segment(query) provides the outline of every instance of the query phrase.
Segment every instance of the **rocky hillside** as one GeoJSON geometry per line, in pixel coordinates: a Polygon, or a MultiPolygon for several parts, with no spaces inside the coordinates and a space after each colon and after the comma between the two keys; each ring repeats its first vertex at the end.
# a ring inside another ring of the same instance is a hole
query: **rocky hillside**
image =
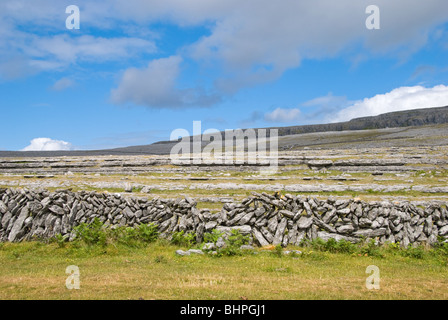
{"type": "Polygon", "coordinates": [[[315,132],[338,131],[357,130],[376,129],[402,127],[431,125],[448,123],[448,106],[443,107],[419,109],[387,113],[376,116],[357,118],[344,122],[325,124],[310,125],[283,127],[273,127],[273,129],[278,129],[280,136],[315,132]]]}
{"type": "MultiPolygon", "coordinates": [[[[337,148],[354,140],[359,144],[379,139],[376,135],[384,135],[397,134],[397,132],[390,132],[389,128],[419,128],[425,126],[425,130],[417,132],[413,137],[425,138],[425,145],[446,145],[446,141],[440,137],[445,137],[448,126],[448,106],[444,107],[419,109],[388,113],[376,116],[359,118],[344,122],[324,124],[266,128],[270,129],[277,129],[280,137],[298,135],[292,141],[280,139],[279,146],[281,150],[292,145],[303,147],[307,147],[319,145],[324,147],[327,143],[333,148],[337,148]],[[354,138],[343,133],[353,132],[363,130],[364,136],[354,138]],[[319,136],[317,144],[312,134],[331,132],[329,137],[319,136]],[[369,130],[380,130],[372,132],[369,135],[369,130]],[[338,140],[336,145],[334,139],[338,140]],[[337,134],[332,132],[342,132],[337,134]]],[[[177,141],[161,141],[149,145],[133,146],[108,150],[64,151],[33,151],[29,152],[11,151],[0,151],[0,157],[50,157],[73,156],[95,156],[118,155],[168,155],[177,141]]],[[[400,137],[393,137],[392,145],[403,146],[415,146],[408,143],[410,131],[406,134],[402,134],[406,140],[404,144],[397,144],[400,137]]],[[[350,145],[349,147],[359,147],[350,145]]]]}

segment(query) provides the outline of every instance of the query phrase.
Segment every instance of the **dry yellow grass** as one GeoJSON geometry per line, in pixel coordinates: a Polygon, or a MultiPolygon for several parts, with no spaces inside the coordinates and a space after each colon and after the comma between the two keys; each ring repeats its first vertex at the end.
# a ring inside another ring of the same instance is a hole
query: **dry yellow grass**
{"type": "Polygon", "coordinates": [[[396,256],[381,258],[317,252],[297,257],[279,257],[271,252],[260,252],[259,254],[229,257],[193,256],[181,257],[174,254],[176,247],[158,243],[139,249],[110,246],[106,248],[95,247],[90,249],[69,247],[59,248],[54,244],[24,243],[24,244],[2,244],[0,251],[0,299],[117,299],[212,300],[248,298],[265,300],[278,299],[282,300],[297,299],[448,299],[448,270],[446,258],[428,256],[425,260],[396,256]],[[81,290],[68,290],[65,285],[66,277],[65,270],[68,265],[77,265],[80,269],[81,290]],[[370,265],[377,265],[380,270],[380,290],[367,290],[365,283],[367,276],[366,267],[370,265]]]}

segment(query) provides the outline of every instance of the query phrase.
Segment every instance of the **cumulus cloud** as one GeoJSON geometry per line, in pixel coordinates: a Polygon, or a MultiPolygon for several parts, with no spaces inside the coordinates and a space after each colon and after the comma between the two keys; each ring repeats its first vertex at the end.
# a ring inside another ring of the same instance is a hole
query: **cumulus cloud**
{"type": "Polygon", "coordinates": [[[300,109],[296,108],[288,109],[278,108],[273,111],[269,113],[265,114],[264,119],[269,122],[284,123],[288,123],[299,122],[297,121],[303,120],[301,116],[301,113],[300,109]]]}
{"type": "Polygon", "coordinates": [[[348,100],[346,96],[335,96],[330,91],[327,95],[315,98],[305,102],[300,105],[300,109],[302,112],[302,116],[303,120],[300,122],[303,124],[309,124],[322,123],[323,118],[328,118],[328,115],[333,115],[343,108],[353,105],[357,101],[352,101],[348,100]]]}
{"type": "MultiPolygon", "coordinates": [[[[74,64],[85,62],[103,63],[109,61],[119,61],[143,54],[156,52],[157,48],[154,41],[143,38],[126,36],[118,37],[105,37],[74,33],[67,33],[65,26],[65,7],[61,7],[60,2],[52,0],[20,1],[13,1],[5,0],[0,2],[0,77],[9,80],[27,76],[46,71],[59,71],[64,70],[74,64]]],[[[93,10],[86,14],[81,15],[83,23],[89,15],[89,26],[92,26],[100,15],[100,10],[93,10]]]]}
{"type": "Polygon", "coordinates": [[[130,68],[125,71],[117,88],[112,90],[111,95],[112,102],[117,104],[132,103],[137,105],[155,108],[174,108],[194,106],[202,107],[211,105],[219,100],[218,96],[209,94],[198,88],[188,88],[184,89],[177,86],[177,81],[180,71],[180,65],[183,60],[180,56],[173,56],[166,58],[156,59],[150,62],[144,69],[130,68]]]}
{"type": "Polygon", "coordinates": [[[373,97],[361,100],[348,107],[347,107],[328,117],[326,120],[332,122],[346,121],[354,118],[378,115],[384,113],[414,109],[448,106],[448,86],[443,85],[439,85],[431,88],[427,88],[422,86],[405,87],[401,87],[384,94],[379,94],[373,97]]]}
{"type": "Polygon", "coordinates": [[[3,51],[0,45],[0,76],[7,79],[11,79],[26,76],[45,71],[61,71],[74,64],[85,62],[101,63],[111,61],[118,61],[131,58],[142,54],[153,53],[157,50],[154,42],[137,38],[107,38],[88,36],[72,37],[65,35],[42,36],[22,33],[7,39],[0,38],[0,44],[2,41],[5,47],[3,51]]]}
{"type": "Polygon", "coordinates": [[[418,109],[448,106],[448,86],[443,85],[439,85],[434,87],[428,88],[422,86],[400,87],[384,94],[380,94],[357,101],[349,100],[344,96],[335,96],[330,93],[328,95],[316,98],[302,103],[299,108],[283,109],[285,108],[278,108],[271,112],[264,115],[264,120],[269,122],[282,123],[298,123],[302,124],[317,123],[327,123],[348,121],[355,118],[378,115],[391,112],[418,109]],[[308,107],[311,107],[312,112],[306,112],[308,107]]]}
{"type": "Polygon", "coordinates": [[[302,106],[307,107],[319,107],[330,108],[337,107],[342,105],[347,104],[347,97],[345,96],[334,96],[331,92],[327,94],[327,95],[315,98],[302,103],[302,106]]]}
{"type": "Polygon", "coordinates": [[[448,20],[444,10],[448,10],[448,2],[441,0],[431,0],[424,4],[416,0],[411,0],[406,2],[379,0],[374,3],[381,9],[381,29],[374,32],[365,28],[365,10],[369,3],[365,1],[333,0],[304,1],[286,0],[281,5],[269,0],[258,0],[238,3],[238,9],[227,14],[214,25],[209,36],[204,37],[190,47],[191,56],[198,60],[215,62],[222,65],[228,76],[219,79],[218,85],[223,90],[234,91],[241,87],[278,78],[286,70],[300,66],[301,60],[333,57],[343,53],[350,56],[350,47],[363,48],[365,52],[379,54],[392,53],[399,57],[411,53],[420,48],[426,43],[428,35],[434,27],[448,20]]]}
{"type": "Polygon", "coordinates": [[[180,26],[194,26],[201,25],[209,28],[209,34],[188,45],[181,51],[184,57],[191,58],[214,73],[214,84],[217,90],[225,94],[232,94],[243,88],[276,80],[288,70],[299,67],[303,60],[331,58],[343,55],[355,61],[361,57],[388,54],[401,59],[421,48],[426,44],[428,37],[447,21],[448,2],[444,0],[428,0],[424,2],[417,0],[400,1],[380,0],[375,1],[381,12],[381,29],[372,31],[365,28],[365,21],[368,16],[365,11],[370,2],[365,0],[358,1],[346,0],[321,0],[309,1],[283,0],[280,5],[273,0],[250,0],[246,1],[228,0],[215,1],[203,0],[130,0],[126,2],[115,0],[110,2],[107,12],[117,19],[129,19],[143,24],[164,19],[180,26]]]}
{"type": "Polygon", "coordinates": [[[73,86],[74,85],[74,81],[68,78],[61,78],[61,79],[55,82],[51,89],[55,91],[62,91],[73,86]]]}
{"type": "MultiPolygon", "coordinates": [[[[280,4],[271,0],[219,0],[215,1],[203,0],[111,0],[106,2],[80,1],[83,26],[91,26],[109,31],[119,25],[124,31],[129,26],[145,28],[161,21],[180,26],[200,26],[210,29],[207,34],[177,51],[183,58],[192,59],[212,75],[215,90],[224,94],[232,94],[243,88],[276,80],[288,70],[299,67],[303,59],[324,59],[343,55],[354,61],[377,54],[390,54],[394,57],[401,58],[423,47],[431,36],[447,21],[448,1],[442,0],[374,1],[381,11],[381,29],[372,31],[365,28],[367,0],[323,0],[307,1],[285,0],[280,4]]],[[[0,8],[0,76],[11,78],[47,70],[58,70],[73,64],[86,61],[119,61],[143,52],[153,52],[157,49],[154,41],[135,37],[107,38],[67,34],[64,29],[66,15],[61,14],[60,0],[1,0],[0,8]],[[47,30],[61,30],[55,33],[47,30]]],[[[179,70],[172,66],[172,73],[160,78],[166,83],[158,85],[152,82],[148,94],[131,89],[121,90],[120,86],[126,86],[129,78],[147,79],[144,75],[153,73],[149,65],[146,69],[128,69],[119,88],[114,91],[114,100],[138,102],[145,105],[169,107],[176,105],[209,105],[218,100],[198,88],[180,89],[174,85],[173,75],[179,76],[179,70]],[[159,87],[166,91],[158,95],[152,88],[159,87]],[[166,92],[173,89],[171,98],[166,92]]],[[[153,67],[164,63],[155,61],[153,67]]]]}
{"type": "Polygon", "coordinates": [[[28,52],[28,54],[36,59],[47,58],[52,58],[57,61],[68,63],[74,63],[78,61],[115,61],[121,59],[130,57],[135,54],[140,53],[153,53],[156,49],[154,42],[142,39],[121,37],[109,38],[97,37],[86,35],[75,37],[71,37],[67,35],[56,35],[49,37],[34,37],[30,47],[23,48],[28,52]]]}
{"type": "Polygon", "coordinates": [[[36,138],[32,140],[31,140],[29,145],[21,150],[22,151],[66,151],[73,150],[73,147],[71,143],[60,140],[55,140],[48,138],[36,138]]]}

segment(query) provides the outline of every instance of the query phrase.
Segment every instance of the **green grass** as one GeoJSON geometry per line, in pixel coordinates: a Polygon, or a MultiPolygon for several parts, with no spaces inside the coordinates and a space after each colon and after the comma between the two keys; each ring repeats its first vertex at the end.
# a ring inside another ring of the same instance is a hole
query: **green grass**
{"type": "Polygon", "coordinates": [[[144,246],[132,247],[116,244],[104,246],[86,246],[70,243],[63,247],[53,244],[34,242],[15,244],[8,243],[0,244],[0,299],[194,299],[240,299],[244,297],[253,299],[448,299],[448,271],[446,255],[425,250],[423,255],[401,254],[397,248],[384,249],[382,256],[368,256],[351,253],[320,251],[318,247],[297,248],[305,253],[298,256],[279,256],[273,252],[217,257],[202,255],[181,257],[175,255],[175,250],[180,249],[161,240],[144,246]],[[67,275],[65,271],[68,265],[77,265],[80,270],[81,290],[68,290],[65,286],[67,275]],[[374,264],[380,268],[380,290],[366,290],[366,267],[374,264]]]}

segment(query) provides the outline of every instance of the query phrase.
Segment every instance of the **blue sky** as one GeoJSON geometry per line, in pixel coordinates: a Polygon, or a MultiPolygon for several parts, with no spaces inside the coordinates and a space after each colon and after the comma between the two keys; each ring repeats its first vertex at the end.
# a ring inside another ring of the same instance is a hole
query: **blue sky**
{"type": "Polygon", "coordinates": [[[111,0],[101,4],[97,1],[25,0],[1,0],[0,7],[0,103],[2,123],[0,127],[0,150],[99,149],[148,144],[161,140],[168,140],[172,131],[180,127],[192,132],[193,121],[202,121],[202,129],[227,129],[294,125],[340,121],[392,111],[448,105],[448,2],[444,0],[399,0],[357,1],[309,0],[303,1],[237,0],[111,0]],[[71,4],[80,8],[80,30],[66,29],[66,8],[71,4]],[[379,29],[369,30],[366,26],[366,9],[371,3],[379,7],[379,29]]]}

